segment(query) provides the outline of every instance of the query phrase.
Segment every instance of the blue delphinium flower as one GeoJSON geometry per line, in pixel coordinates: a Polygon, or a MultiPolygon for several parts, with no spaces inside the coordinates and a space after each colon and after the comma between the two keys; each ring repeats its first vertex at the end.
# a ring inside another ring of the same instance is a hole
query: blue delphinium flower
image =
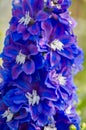
{"type": "Polygon", "coordinates": [[[17,84],[15,85],[19,87],[17,88],[21,88],[24,92],[25,90],[25,96],[27,100],[28,103],[27,104],[29,108],[31,115],[33,121],[36,121],[39,126],[45,126],[43,125],[47,124],[48,120],[48,116],[50,115],[54,115],[55,113],[54,107],[52,101],[56,101],[57,100],[57,96],[55,92],[55,90],[51,89],[51,90],[45,86],[46,85],[40,83],[41,81],[39,82],[29,83],[27,75],[26,78],[24,75],[22,78],[22,76],[17,80],[16,80],[14,84],[17,84]]]}
{"type": "Polygon", "coordinates": [[[71,125],[74,125],[76,128],[76,130],[80,130],[80,119],[76,112],[75,104],[77,101],[76,87],[73,80],[74,75],[82,69],[83,57],[83,51],[79,48],[77,43],[77,39],[73,32],[73,28],[76,26],[76,22],[70,15],[68,9],[71,4],[71,0],[12,0],[12,17],[9,23],[10,23],[9,29],[7,31],[2,54],[0,55],[3,61],[2,67],[0,67],[0,128],[4,130],[24,130],[22,129],[29,130],[69,130],[71,125]]]}
{"type": "Polygon", "coordinates": [[[11,23],[10,28],[13,33],[14,39],[15,41],[16,39],[16,35],[18,38],[18,36],[22,36],[23,38],[23,40],[28,40],[26,39],[30,38],[31,35],[40,35],[41,28],[40,27],[40,23],[41,21],[45,21],[49,16],[49,14],[43,10],[44,6],[44,2],[43,0],[39,1],[40,0],[36,1],[38,0],[31,2],[33,1],[24,0],[26,1],[20,1],[20,0],[17,2],[14,0],[13,0],[12,4],[13,4],[12,14],[12,18],[10,22],[11,23]],[[18,32],[18,35],[17,34],[18,32]]]}
{"type": "Polygon", "coordinates": [[[31,74],[34,73],[35,69],[35,64],[31,57],[32,56],[37,55],[38,53],[37,47],[36,46],[34,42],[34,44],[30,42],[28,42],[24,45],[18,44],[17,46],[16,44],[11,42],[9,45],[5,46],[4,50],[3,52],[5,57],[9,59],[8,62],[9,65],[10,63],[10,70],[11,68],[11,64],[12,66],[12,75],[13,79],[17,78],[22,71],[23,71],[27,74],[31,74]],[[27,46],[28,44],[28,48],[27,46]]]}

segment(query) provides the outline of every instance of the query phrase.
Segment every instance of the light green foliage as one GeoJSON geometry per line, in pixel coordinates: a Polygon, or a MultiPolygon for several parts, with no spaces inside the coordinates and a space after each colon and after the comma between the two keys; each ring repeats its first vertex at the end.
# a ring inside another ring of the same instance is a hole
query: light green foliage
{"type": "Polygon", "coordinates": [[[84,121],[81,126],[81,130],[86,130],[86,123],[84,121]]]}
{"type": "Polygon", "coordinates": [[[70,130],[76,130],[76,127],[73,125],[71,125],[70,128],[70,130]]]}

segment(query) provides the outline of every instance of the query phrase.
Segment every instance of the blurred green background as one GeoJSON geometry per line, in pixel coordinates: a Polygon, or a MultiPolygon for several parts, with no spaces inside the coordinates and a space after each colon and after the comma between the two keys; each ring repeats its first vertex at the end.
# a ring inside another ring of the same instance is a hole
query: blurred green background
{"type": "MultiPolygon", "coordinates": [[[[84,57],[86,57],[86,44],[85,46],[86,42],[86,0],[73,0],[72,6],[71,6],[70,10],[72,13],[71,15],[77,20],[78,24],[78,26],[74,29],[75,33],[78,37],[79,46],[81,46],[83,48],[85,55],[84,57]]],[[[86,88],[85,84],[86,80],[86,60],[85,58],[84,65],[84,70],[82,72],[78,73],[78,74],[75,78],[75,83],[78,87],[79,102],[78,109],[79,114],[81,115],[82,121],[86,122],[86,88]]],[[[0,53],[1,51],[3,46],[4,36],[5,38],[5,33],[7,29],[9,26],[8,22],[9,22],[11,15],[11,0],[0,0],[0,53]]],[[[1,61],[0,59],[0,63],[1,65],[1,61]]]]}

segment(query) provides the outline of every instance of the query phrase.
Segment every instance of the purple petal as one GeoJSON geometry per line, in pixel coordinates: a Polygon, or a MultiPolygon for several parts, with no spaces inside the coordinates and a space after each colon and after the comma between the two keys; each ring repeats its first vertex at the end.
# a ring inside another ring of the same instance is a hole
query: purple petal
{"type": "Polygon", "coordinates": [[[48,40],[50,37],[52,30],[53,29],[51,24],[49,20],[48,20],[44,22],[42,22],[41,26],[44,31],[46,39],[48,40]]]}
{"type": "Polygon", "coordinates": [[[29,36],[30,38],[30,33],[26,31],[25,31],[23,35],[23,40],[28,40],[29,36]]]}
{"type": "Polygon", "coordinates": [[[40,126],[45,126],[48,122],[48,115],[46,115],[43,113],[39,115],[39,119],[37,121],[37,125],[40,126]]]}
{"type": "Polygon", "coordinates": [[[35,15],[36,15],[36,13],[44,8],[44,0],[30,0],[31,5],[35,15]]]}
{"type": "Polygon", "coordinates": [[[62,52],[59,51],[58,53],[65,57],[69,59],[73,59],[74,58],[73,51],[72,53],[71,48],[67,48],[61,51],[62,52]]]}
{"type": "Polygon", "coordinates": [[[51,51],[50,56],[50,61],[52,68],[54,66],[58,66],[58,64],[59,64],[61,59],[59,55],[55,52],[51,51]]]}
{"type": "Polygon", "coordinates": [[[38,105],[33,105],[35,106],[30,107],[31,117],[34,121],[36,121],[40,113],[38,110],[38,105]]]}
{"type": "Polygon", "coordinates": [[[23,0],[22,3],[22,7],[24,15],[28,10],[30,14],[31,17],[33,13],[33,12],[30,1],[28,0],[23,0]]]}
{"type": "Polygon", "coordinates": [[[12,11],[12,15],[15,17],[19,18],[22,17],[23,11],[22,13],[22,8],[20,7],[16,8],[15,7],[12,11]]]}
{"type": "Polygon", "coordinates": [[[19,24],[17,27],[17,31],[20,33],[23,33],[26,29],[26,28],[23,24],[19,24]]]}
{"type": "Polygon", "coordinates": [[[28,31],[33,35],[37,35],[39,32],[39,28],[38,23],[34,23],[33,25],[28,28],[28,31]]]}
{"type": "Polygon", "coordinates": [[[14,23],[10,25],[10,30],[13,32],[17,31],[16,30],[16,23],[14,23]]]}
{"type": "Polygon", "coordinates": [[[17,113],[22,107],[22,103],[21,105],[19,105],[15,104],[17,105],[12,105],[10,108],[10,109],[13,113],[17,113]]]}
{"type": "Polygon", "coordinates": [[[17,116],[15,116],[16,121],[17,120],[20,120],[28,116],[28,114],[23,108],[20,112],[20,114],[19,112],[17,116]],[[21,113],[22,113],[22,114],[21,115],[21,113]]]}
{"type": "Polygon", "coordinates": [[[37,15],[37,19],[36,17],[37,21],[43,21],[48,19],[49,17],[49,16],[46,12],[42,11],[39,11],[37,15]]]}
{"type": "Polygon", "coordinates": [[[32,44],[31,43],[28,47],[28,48],[30,55],[34,55],[38,54],[38,49],[36,45],[32,44]]]}
{"type": "Polygon", "coordinates": [[[73,43],[76,43],[76,37],[68,35],[62,35],[62,37],[59,37],[59,38],[64,45],[64,48],[71,46],[73,43]]]}
{"type": "Polygon", "coordinates": [[[21,65],[16,64],[16,65],[13,66],[12,71],[12,77],[13,79],[17,79],[18,77],[22,72],[21,65]]]}
{"type": "Polygon", "coordinates": [[[23,71],[27,74],[31,74],[34,73],[35,69],[35,65],[33,61],[34,60],[30,60],[26,62],[22,67],[23,71]]]}
{"type": "Polygon", "coordinates": [[[17,130],[19,125],[19,121],[18,120],[16,121],[17,120],[13,120],[7,123],[7,124],[11,130],[12,129],[17,130]]]}
{"type": "Polygon", "coordinates": [[[44,99],[48,99],[53,101],[57,101],[57,95],[55,94],[55,90],[54,89],[42,88],[44,89],[40,88],[42,89],[40,93],[41,93],[41,97],[44,99]]]}
{"type": "Polygon", "coordinates": [[[39,41],[38,46],[38,50],[42,52],[47,51],[46,43],[47,43],[45,38],[41,38],[39,41]]]}
{"type": "Polygon", "coordinates": [[[4,51],[4,55],[6,55],[6,56],[14,58],[18,53],[17,48],[14,47],[16,46],[9,45],[7,46],[5,46],[4,51]]]}
{"type": "Polygon", "coordinates": [[[31,122],[28,126],[28,130],[42,130],[36,125],[35,127],[35,124],[31,124],[31,122]]]}

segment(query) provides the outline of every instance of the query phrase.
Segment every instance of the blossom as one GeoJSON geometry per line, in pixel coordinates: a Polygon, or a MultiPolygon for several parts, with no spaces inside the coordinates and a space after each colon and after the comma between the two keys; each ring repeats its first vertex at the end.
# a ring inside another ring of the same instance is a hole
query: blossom
{"type": "Polygon", "coordinates": [[[51,70],[48,74],[45,81],[46,86],[51,89],[51,88],[55,90],[56,90],[57,95],[57,99],[59,100],[53,102],[55,107],[59,109],[60,110],[64,110],[66,105],[70,103],[68,102],[73,99],[73,100],[77,100],[77,97],[73,96],[75,97],[72,96],[76,94],[73,92],[77,89],[76,88],[73,83],[71,74],[69,77],[68,73],[70,73],[66,71],[68,71],[67,69],[63,69],[59,74],[56,70],[51,70]]]}
{"type": "MultiPolygon", "coordinates": [[[[55,36],[54,34],[55,40],[50,41],[52,42],[47,42],[47,39],[46,42],[43,43],[43,45],[41,40],[39,43],[40,50],[39,51],[43,49],[44,52],[44,46],[45,48],[45,52],[49,52],[50,50],[50,54],[51,53],[55,52],[61,56],[63,56],[69,59],[74,59],[74,57],[75,57],[80,53],[80,49],[77,47],[76,42],[76,38],[75,37],[71,35],[72,36],[68,35],[70,36],[66,35],[62,35],[60,38],[57,34],[55,38],[55,36]],[[76,50],[76,55],[75,53],[76,50]]],[[[52,54],[53,57],[55,54],[52,54]]]]}
{"type": "Polygon", "coordinates": [[[64,45],[58,40],[54,40],[51,44],[50,48],[51,46],[51,50],[52,48],[55,52],[56,49],[60,51],[63,50],[64,45]]]}
{"type": "Polygon", "coordinates": [[[9,64],[9,63],[8,61],[9,66],[11,64],[13,64],[12,67],[12,75],[13,79],[15,79],[23,72],[27,73],[25,74],[30,74],[34,73],[35,69],[35,64],[31,57],[32,56],[34,56],[38,54],[38,51],[36,45],[32,43],[27,44],[29,43],[25,44],[27,45],[23,45],[19,44],[19,45],[17,48],[15,44],[7,45],[4,49],[4,54],[3,58],[6,57],[6,58],[10,58],[9,60],[11,59],[11,63],[9,64]],[[27,46],[28,44],[28,48],[27,46]]]}
{"type": "MultiPolygon", "coordinates": [[[[53,90],[52,89],[52,93],[49,89],[46,88],[45,90],[43,87],[42,92],[40,88],[37,88],[37,84],[34,86],[32,86],[30,87],[32,88],[28,88],[28,85],[26,90],[24,87],[23,89],[24,85],[23,87],[24,82],[23,84],[21,83],[22,84],[21,86],[19,81],[18,80],[16,85],[19,87],[19,88],[13,89],[9,91],[8,92],[3,98],[4,100],[4,102],[10,109],[14,114],[15,116],[15,113],[19,112],[20,110],[24,108],[24,110],[25,108],[28,114],[30,112],[31,113],[31,117],[33,121],[37,121],[37,122],[40,126],[44,126],[42,125],[45,124],[48,122],[48,118],[47,111],[47,109],[49,113],[54,114],[53,111],[54,108],[50,104],[48,100],[51,99],[51,101],[54,100],[56,100],[56,96],[53,90]],[[40,101],[36,104],[29,104],[31,103],[27,101],[32,99],[29,98],[28,100],[27,94],[32,90],[28,90],[31,89],[33,90],[34,89],[31,87],[34,87],[35,90],[36,88],[38,93],[39,91],[40,101]],[[22,89],[19,89],[20,87],[22,89]],[[51,94],[51,98],[50,96],[51,94]],[[22,91],[23,90],[25,91],[22,91]],[[24,107],[25,106],[27,107],[24,107]],[[45,118],[42,118],[43,117],[45,118]]],[[[11,116],[10,114],[12,113],[7,113],[7,116],[5,113],[9,111],[6,111],[4,112],[2,117],[4,118],[6,116],[9,120],[9,115],[10,117],[11,120],[11,116]]],[[[13,118],[13,113],[12,116],[13,118]]]]}
{"type": "MultiPolygon", "coordinates": [[[[30,35],[40,35],[40,31],[41,29],[39,25],[39,22],[42,21],[46,20],[49,16],[50,15],[43,10],[44,6],[44,1],[42,0],[41,2],[36,0],[32,3],[32,2],[27,0],[25,1],[21,1],[19,0],[17,4],[15,1],[16,0],[13,0],[12,18],[10,22],[10,30],[11,28],[12,32],[16,32],[17,34],[17,32],[22,35],[23,39],[24,40],[28,40],[26,39],[30,38],[30,35]],[[39,5],[38,9],[37,6],[37,5],[39,5]],[[12,30],[13,29],[15,30],[12,30]]],[[[14,35],[14,41],[16,40],[14,35]]]]}
{"type": "Polygon", "coordinates": [[[55,119],[56,117],[56,128],[59,130],[64,130],[62,129],[69,130],[69,128],[71,124],[71,123],[67,116],[65,115],[63,111],[58,111],[60,112],[57,112],[55,119]],[[57,117],[57,115],[58,115],[58,116],[57,117]]]}
{"type": "Polygon", "coordinates": [[[26,55],[22,54],[21,51],[20,49],[20,51],[16,58],[16,63],[19,64],[24,64],[26,59],[26,55]]]}
{"type": "MultiPolygon", "coordinates": [[[[65,23],[69,23],[70,27],[75,28],[77,24],[77,22],[69,15],[72,13],[67,11],[61,14],[60,15],[61,19],[63,19],[63,20],[65,23]]],[[[62,21],[62,20],[61,20],[61,21],[62,21]]]]}
{"type": "Polygon", "coordinates": [[[25,92],[25,96],[27,100],[26,99],[28,107],[31,114],[31,117],[33,121],[36,121],[39,126],[44,126],[42,125],[47,124],[48,120],[48,116],[49,114],[53,115],[54,113],[54,107],[52,103],[52,101],[56,101],[57,99],[57,95],[56,95],[54,90],[52,88],[51,90],[49,89],[44,85],[38,82],[29,83],[28,80],[29,79],[24,76],[22,74],[21,76],[17,81],[16,79],[16,83],[13,84],[15,85],[19,88],[20,88],[25,92]]]}
{"type": "Polygon", "coordinates": [[[47,0],[45,1],[46,5],[47,6],[51,9],[52,9],[54,13],[58,14],[61,13],[66,12],[68,8],[69,8],[71,4],[71,0],[47,0]]]}
{"type": "MultiPolygon", "coordinates": [[[[1,127],[6,128],[4,127],[7,126],[5,127],[11,129],[15,128],[13,129],[18,129],[19,127],[19,122],[22,123],[29,121],[27,122],[29,122],[31,118],[30,119],[30,114],[29,113],[25,107],[21,107],[18,111],[13,111],[13,110],[9,104],[9,108],[8,105],[5,105],[8,103],[4,102],[0,102],[0,104],[2,108],[0,108],[0,115],[1,113],[0,118],[1,123],[0,124],[0,128],[3,128],[1,127]],[[5,123],[6,124],[5,126],[3,124],[5,123]],[[22,116],[21,114],[22,112],[22,116]]],[[[10,99],[8,99],[9,101],[10,103],[10,99]]],[[[9,91],[8,93],[10,94],[9,91]]]]}
{"type": "Polygon", "coordinates": [[[73,78],[76,73],[82,69],[83,57],[83,51],[79,47],[77,43],[77,39],[73,32],[73,28],[76,26],[76,22],[74,20],[70,15],[68,9],[71,4],[71,0],[12,0],[12,17],[10,21],[10,25],[5,38],[3,51],[0,55],[3,61],[3,67],[0,67],[0,128],[6,130],[24,130],[22,129],[31,130],[69,130],[71,125],[75,126],[76,130],[80,130],[80,119],[76,112],[75,102],[77,102],[76,86],[74,84],[73,78]]]}

